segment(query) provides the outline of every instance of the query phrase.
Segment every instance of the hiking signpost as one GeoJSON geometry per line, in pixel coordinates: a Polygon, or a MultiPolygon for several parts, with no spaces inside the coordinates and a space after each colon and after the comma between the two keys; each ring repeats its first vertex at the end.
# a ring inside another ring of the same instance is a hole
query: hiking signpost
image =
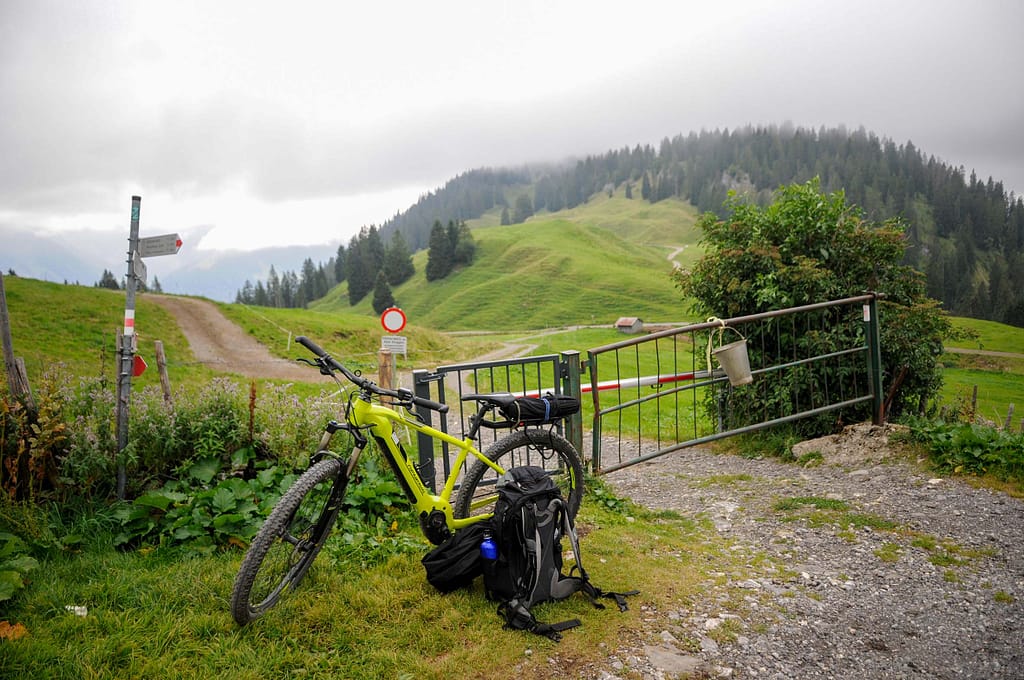
{"type": "MultiPolygon", "coordinates": [[[[131,383],[131,378],[139,376],[146,367],[145,361],[135,355],[137,340],[135,332],[135,301],[137,285],[141,282],[145,286],[147,279],[147,270],[142,258],[176,254],[183,242],[177,233],[139,239],[139,226],[141,197],[132,195],[129,243],[125,286],[126,301],[123,330],[119,335],[118,349],[119,363],[116,404],[117,416],[116,421],[118,452],[123,452],[128,443],[128,425],[131,383]]],[[[126,484],[126,475],[123,457],[119,456],[117,468],[117,494],[119,499],[124,499],[126,484]]]]}

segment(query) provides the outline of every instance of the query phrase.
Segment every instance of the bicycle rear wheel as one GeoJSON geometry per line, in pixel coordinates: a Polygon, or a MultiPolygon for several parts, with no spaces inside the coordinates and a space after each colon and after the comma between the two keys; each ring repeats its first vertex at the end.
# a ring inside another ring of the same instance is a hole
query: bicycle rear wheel
{"type": "MultiPolygon", "coordinates": [[[[584,489],[582,461],[578,452],[569,441],[554,431],[534,428],[517,430],[498,440],[482,453],[505,469],[526,465],[533,465],[546,468],[566,499],[570,517],[574,519],[580,505],[584,489]]],[[[498,475],[494,470],[479,460],[475,459],[464,476],[453,509],[455,518],[464,518],[479,514],[492,513],[497,496],[495,486],[498,475]]]]}
{"type": "Polygon", "coordinates": [[[345,483],[341,461],[329,457],[315,464],[300,476],[273,509],[247,551],[235,580],[230,604],[232,616],[239,625],[244,625],[263,614],[277,603],[281,596],[297,587],[327,539],[340,509],[345,488],[334,494],[334,486],[345,483]]]}

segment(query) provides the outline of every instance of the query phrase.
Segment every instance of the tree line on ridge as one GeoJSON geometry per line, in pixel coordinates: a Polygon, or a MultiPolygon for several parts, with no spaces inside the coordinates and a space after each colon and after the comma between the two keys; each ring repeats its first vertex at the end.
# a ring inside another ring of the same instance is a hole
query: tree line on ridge
{"type": "MultiPolygon", "coordinates": [[[[525,166],[517,169],[475,169],[459,175],[379,227],[364,228],[343,252],[323,266],[327,282],[347,280],[352,305],[377,286],[381,254],[389,248],[397,248],[396,260],[423,248],[433,251],[434,226],[447,221],[450,229],[500,206],[502,224],[520,223],[534,214],[576,207],[599,193],[624,188],[626,198],[654,203],[671,198],[687,200],[700,210],[724,217],[730,192],[744,194],[760,205],[768,205],[778,187],[817,178],[824,192],[844,191],[847,200],[863,209],[868,219],[880,221],[902,216],[908,245],[904,262],[927,275],[927,292],[951,313],[1024,326],[1024,201],[991,178],[986,181],[920,151],[909,141],[901,145],[863,130],[796,128],[786,125],[706,131],[664,138],[656,148],[650,144],[627,147],[561,164],[525,166]],[[337,271],[339,261],[353,261],[352,250],[365,246],[374,253],[370,266],[337,271]]],[[[326,294],[328,288],[307,286],[300,306],[326,294]]],[[[385,282],[393,286],[400,280],[385,272],[385,282]]],[[[308,274],[304,265],[300,286],[308,274]]],[[[251,291],[258,297],[259,281],[251,291]]]]}

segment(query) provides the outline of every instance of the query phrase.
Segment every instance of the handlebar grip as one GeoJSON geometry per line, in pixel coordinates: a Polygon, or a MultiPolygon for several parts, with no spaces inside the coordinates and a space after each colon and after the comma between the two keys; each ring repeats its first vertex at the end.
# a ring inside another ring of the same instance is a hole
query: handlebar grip
{"type": "Polygon", "coordinates": [[[306,336],[297,336],[294,340],[305,347],[318,357],[322,357],[327,354],[320,346],[306,336]]]}
{"type": "Polygon", "coordinates": [[[415,404],[437,412],[443,414],[447,413],[449,409],[449,406],[429,399],[413,396],[411,401],[415,404]]]}

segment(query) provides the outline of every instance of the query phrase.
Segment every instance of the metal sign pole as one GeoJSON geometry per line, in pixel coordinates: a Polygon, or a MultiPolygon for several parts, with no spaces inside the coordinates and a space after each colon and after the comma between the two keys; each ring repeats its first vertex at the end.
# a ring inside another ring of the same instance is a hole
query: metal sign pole
{"type": "Polygon", "coordinates": [[[116,421],[118,452],[117,475],[117,498],[123,500],[125,496],[126,486],[126,473],[123,453],[128,444],[129,409],[131,385],[136,339],[134,331],[135,321],[135,302],[136,290],[135,255],[138,251],[140,205],[142,197],[132,196],[129,248],[127,256],[126,291],[126,302],[123,333],[120,345],[120,352],[117,397],[117,417],[116,421]]]}

